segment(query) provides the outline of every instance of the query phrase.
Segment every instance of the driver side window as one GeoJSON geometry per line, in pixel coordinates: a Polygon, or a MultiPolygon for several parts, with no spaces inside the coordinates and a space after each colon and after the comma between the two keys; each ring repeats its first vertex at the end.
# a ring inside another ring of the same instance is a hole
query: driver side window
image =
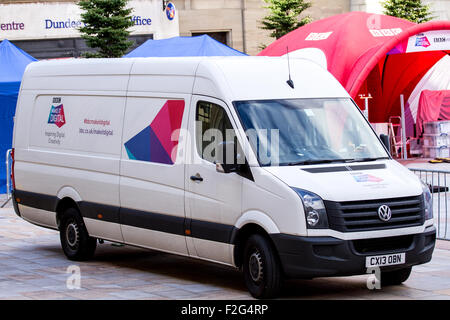
{"type": "Polygon", "coordinates": [[[213,163],[226,163],[224,162],[230,163],[234,158],[237,141],[234,129],[226,112],[221,106],[210,102],[201,101],[197,103],[196,116],[196,141],[197,151],[201,158],[213,163]]]}

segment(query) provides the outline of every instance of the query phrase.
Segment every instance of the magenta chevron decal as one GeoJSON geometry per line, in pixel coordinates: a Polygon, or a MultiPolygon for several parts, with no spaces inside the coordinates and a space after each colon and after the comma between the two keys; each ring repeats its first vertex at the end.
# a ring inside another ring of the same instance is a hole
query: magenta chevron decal
{"type": "Polygon", "coordinates": [[[126,142],[125,146],[129,159],[166,164],[175,164],[177,151],[179,135],[179,130],[181,127],[185,104],[184,100],[168,100],[153,120],[150,125],[146,127],[136,135],[126,142]]]}

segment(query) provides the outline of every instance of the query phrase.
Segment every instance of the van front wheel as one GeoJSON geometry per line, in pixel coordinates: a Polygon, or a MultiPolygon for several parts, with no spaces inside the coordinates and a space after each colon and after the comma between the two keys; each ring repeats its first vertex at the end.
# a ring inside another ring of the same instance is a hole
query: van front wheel
{"type": "Polygon", "coordinates": [[[408,267],[408,268],[392,271],[381,272],[381,286],[399,285],[406,281],[409,277],[411,273],[412,269],[412,267],[408,267]]]}
{"type": "Polygon", "coordinates": [[[73,208],[69,208],[64,213],[60,225],[60,239],[62,248],[68,259],[76,261],[84,261],[90,259],[94,254],[96,247],[97,239],[90,237],[85,226],[82,218],[78,211],[73,208]]]}
{"type": "Polygon", "coordinates": [[[274,298],[279,294],[282,282],[280,265],[277,257],[271,244],[268,240],[259,234],[256,234],[249,237],[245,246],[243,260],[243,268],[244,280],[247,287],[252,296],[259,299],[270,298],[274,298]]]}

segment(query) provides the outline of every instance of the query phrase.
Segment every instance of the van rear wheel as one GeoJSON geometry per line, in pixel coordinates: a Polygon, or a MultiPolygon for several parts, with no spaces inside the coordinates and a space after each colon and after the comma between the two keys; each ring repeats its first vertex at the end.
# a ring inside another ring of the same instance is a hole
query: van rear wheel
{"type": "Polygon", "coordinates": [[[67,258],[76,261],[82,261],[89,260],[94,255],[97,243],[97,239],[89,236],[81,215],[75,208],[68,208],[63,214],[60,225],[60,239],[62,248],[67,258]]]}
{"type": "Polygon", "coordinates": [[[282,281],[282,276],[279,262],[271,243],[264,237],[258,234],[256,234],[249,237],[244,248],[243,265],[243,273],[245,283],[251,295],[256,298],[260,299],[276,297],[280,292],[282,281]]]}
{"type": "Polygon", "coordinates": [[[381,286],[399,285],[406,281],[409,277],[411,273],[412,269],[412,267],[402,269],[393,271],[389,271],[381,272],[381,286]]]}

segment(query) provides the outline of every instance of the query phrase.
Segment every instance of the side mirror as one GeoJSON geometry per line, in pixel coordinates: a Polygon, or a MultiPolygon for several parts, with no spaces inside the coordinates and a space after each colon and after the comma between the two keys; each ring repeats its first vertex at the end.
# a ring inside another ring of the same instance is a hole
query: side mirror
{"type": "Polygon", "coordinates": [[[238,172],[239,170],[238,158],[241,156],[236,154],[236,146],[234,141],[225,141],[220,143],[217,150],[217,154],[216,171],[222,173],[227,173],[238,172]]]}
{"type": "Polygon", "coordinates": [[[216,163],[216,171],[220,173],[228,173],[237,172],[239,167],[238,166],[237,164],[226,164],[216,163]]]}
{"type": "Polygon", "coordinates": [[[390,145],[389,136],[385,134],[380,134],[380,139],[390,154],[390,145]]]}
{"type": "Polygon", "coordinates": [[[223,142],[218,149],[218,157],[216,157],[216,170],[217,172],[226,174],[235,172],[239,175],[252,181],[255,181],[250,168],[246,161],[242,151],[241,151],[240,147],[236,148],[236,144],[233,142],[223,142]],[[223,157],[228,153],[229,157],[223,157]],[[231,156],[231,151],[233,151],[233,156],[231,156]],[[232,159],[230,163],[230,158],[232,159]]]}

